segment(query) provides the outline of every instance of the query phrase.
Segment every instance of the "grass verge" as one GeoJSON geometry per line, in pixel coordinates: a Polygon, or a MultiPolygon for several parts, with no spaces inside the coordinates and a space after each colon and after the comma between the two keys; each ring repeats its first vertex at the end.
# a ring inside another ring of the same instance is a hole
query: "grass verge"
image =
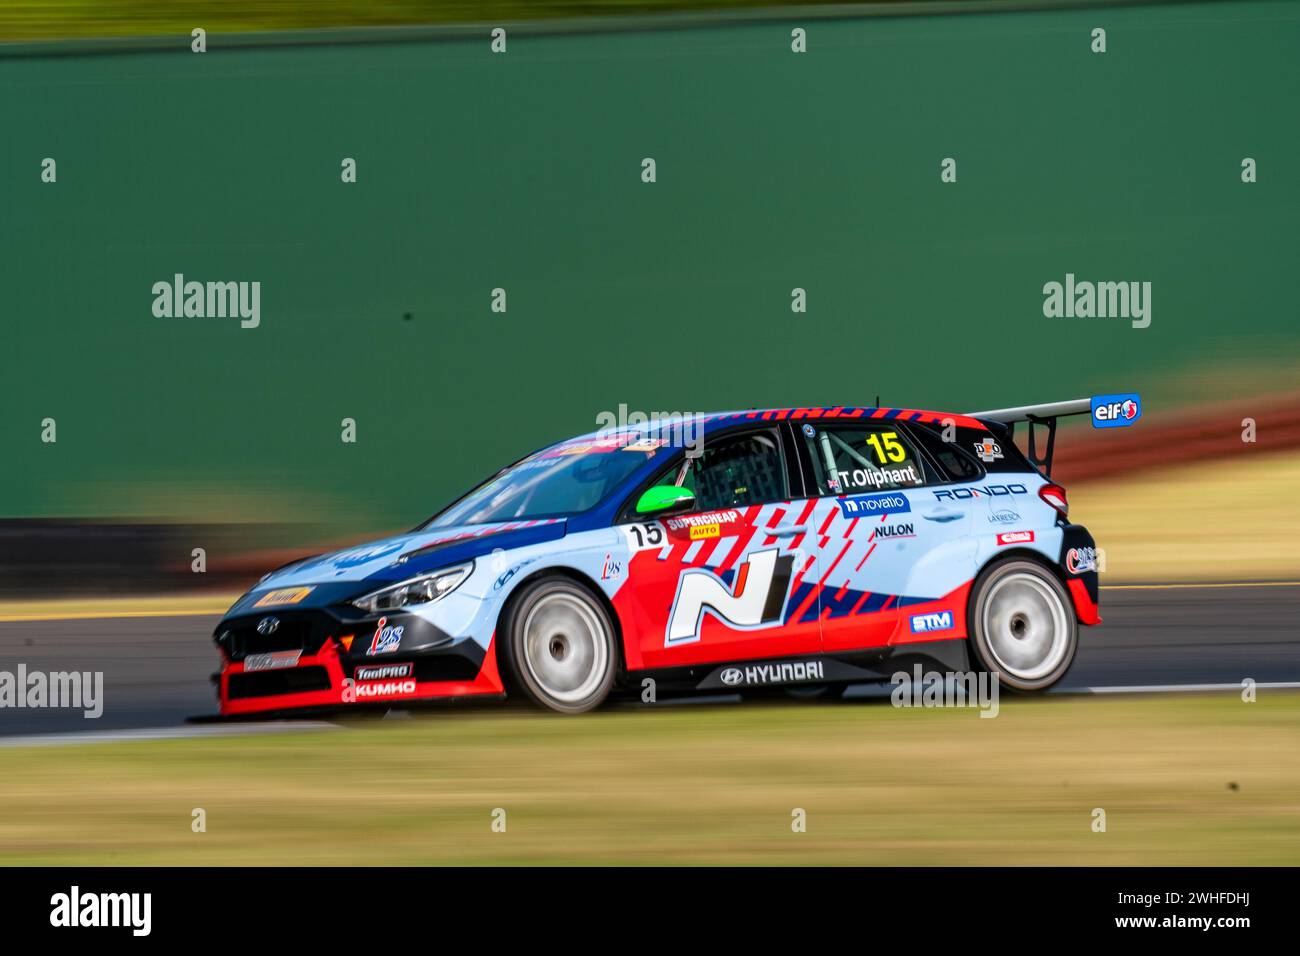
{"type": "Polygon", "coordinates": [[[572,720],[518,712],[452,712],[370,724],[330,733],[12,749],[0,752],[0,862],[11,864],[664,864],[1295,864],[1300,846],[1300,695],[1265,691],[1257,703],[1243,703],[1234,695],[1004,700],[999,717],[985,720],[972,710],[900,710],[881,703],[621,709],[572,720]],[[807,833],[791,832],[794,809],[807,811],[807,833]],[[506,833],[491,831],[493,809],[506,810],[506,833]],[[205,810],[207,832],[191,832],[193,809],[205,810]],[[1106,833],[1092,831],[1094,808],[1107,811],[1106,833]]]}

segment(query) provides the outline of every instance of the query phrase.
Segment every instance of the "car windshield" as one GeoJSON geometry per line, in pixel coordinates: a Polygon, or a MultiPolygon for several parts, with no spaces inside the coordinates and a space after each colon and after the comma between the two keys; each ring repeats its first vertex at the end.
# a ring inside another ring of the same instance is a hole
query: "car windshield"
{"type": "Polygon", "coordinates": [[[636,433],[625,433],[606,437],[570,440],[537,452],[499,473],[425,524],[423,528],[444,528],[452,526],[567,516],[588,510],[601,502],[631,473],[659,452],[666,442],[636,433]]]}

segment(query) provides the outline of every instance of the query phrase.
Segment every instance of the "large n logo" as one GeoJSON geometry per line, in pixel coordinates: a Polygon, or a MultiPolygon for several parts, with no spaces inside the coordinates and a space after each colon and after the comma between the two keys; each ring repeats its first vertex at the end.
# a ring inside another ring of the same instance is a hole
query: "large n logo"
{"type": "Polygon", "coordinates": [[[792,577],[794,557],[774,549],[752,553],[738,566],[733,586],[729,588],[717,575],[707,569],[695,568],[685,571],[680,577],[666,633],[665,646],[698,641],[705,613],[710,613],[730,627],[738,629],[759,629],[781,623],[792,577]]]}

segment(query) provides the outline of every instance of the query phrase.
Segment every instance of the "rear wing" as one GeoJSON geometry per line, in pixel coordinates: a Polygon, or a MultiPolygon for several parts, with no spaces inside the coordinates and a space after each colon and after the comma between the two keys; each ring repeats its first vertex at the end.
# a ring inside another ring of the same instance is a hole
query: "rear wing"
{"type": "Polygon", "coordinates": [[[1026,422],[1028,431],[1027,456],[1031,463],[1042,470],[1050,478],[1057,422],[1060,417],[1089,414],[1094,428],[1126,426],[1132,424],[1141,415],[1140,398],[1136,392],[1049,403],[966,413],[969,417],[1004,424],[1013,439],[1016,423],[1026,422]],[[1038,454],[1035,426],[1044,426],[1046,431],[1043,455],[1038,454]]]}

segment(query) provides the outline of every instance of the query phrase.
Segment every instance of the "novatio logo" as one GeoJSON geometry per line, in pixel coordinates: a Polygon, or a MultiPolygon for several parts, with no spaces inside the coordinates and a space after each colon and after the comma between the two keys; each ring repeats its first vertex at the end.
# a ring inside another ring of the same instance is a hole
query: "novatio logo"
{"type": "Polygon", "coordinates": [[[54,927],[68,928],[85,927],[131,927],[134,937],[149,936],[151,929],[151,893],[81,893],[78,886],[73,885],[69,893],[56,893],[51,898],[50,924],[54,927]]]}
{"type": "Polygon", "coordinates": [[[883,493],[854,496],[838,499],[839,506],[844,517],[892,513],[906,513],[911,511],[909,499],[899,493],[883,493]]]}
{"type": "Polygon", "coordinates": [[[152,308],[153,316],[161,318],[216,318],[239,317],[241,328],[257,328],[260,323],[260,281],[212,282],[185,281],[183,274],[177,273],[171,283],[160,281],[153,284],[152,291],[155,297],[152,308]]]}
{"type": "Polygon", "coordinates": [[[1043,315],[1050,318],[1115,318],[1130,319],[1133,328],[1147,328],[1151,323],[1151,282],[1109,282],[1076,282],[1074,273],[1067,273],[1065,284],[1051,280],[1043,286],[1043,315]]]}

